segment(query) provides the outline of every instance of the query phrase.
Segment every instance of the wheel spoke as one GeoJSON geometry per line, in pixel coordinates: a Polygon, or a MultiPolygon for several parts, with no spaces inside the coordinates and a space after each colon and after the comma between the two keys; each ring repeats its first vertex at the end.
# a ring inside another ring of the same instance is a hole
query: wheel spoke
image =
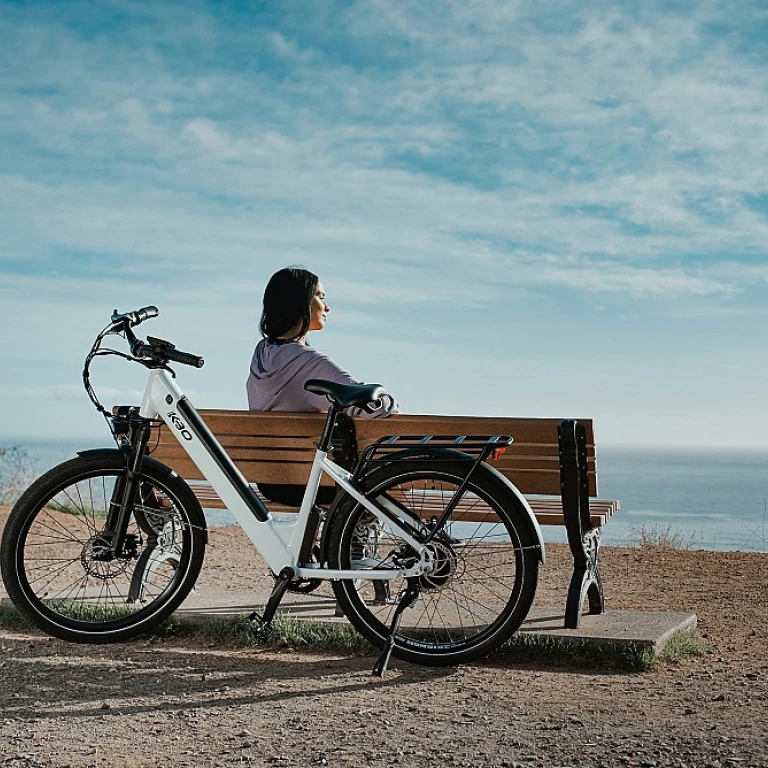
{"type": "Polygon", "coordinates": [[[116,453],[112,456],[73,459],[46,473],[14,509],[4,529],[2,568],[4,582],[14,603],[43,630],[66,639],[127,639],[163,620],[191,590],[202,563],[205,523],[192,492],[179,478],[146,466],[141,482],[145,493],[130,513],[122,551],[114,553],[102,532],[114,490],[126,472],[123,458],[116,453]]]}
{"type": "MultiPolygon", "coordinates": [[[[442,524],[429,543],[435,565],[433,572],[417,578],[420,592],[416,602],[403,612],[395,643],[394,655],[430,663],[430,658],[445,657],[451,661],[471,658],[498,645],[520,625],[532,601],[536,582],[538,541],[532,536],[525,509],[505,495],[502,502],[498,482],[479,472],[480,480],[472,480],[448,519],[442,524]]],[[[423,460],[394,463],[367,479],[371,497],[387,495],[427,527],[433,526],[461,486],[467,465],[450,465],[423,460]]],[[[383,605],[372,602],[373,586],[362,577],[360,581],[338,581],[333,586],[340,604],[357,628],[375,643],[384,643],[399,597],[383,605]]],[[[334,557],[333,548],[338,547],[338,562],[346,568],[355,557],[351,550],[355,530],[368,512],[351,501],[331,525],[329,556],[334,557]]],[[[378,548],[370,547],[364,554],[367,563],[378,562],[381,567],[398,567],[389,556],[393,551],[415,563],[416,555],[397,535],[390,524],[379,533],[378,548]]],[[[391,595],[401,595],[405,582],[390,582],[391,595]]]]}

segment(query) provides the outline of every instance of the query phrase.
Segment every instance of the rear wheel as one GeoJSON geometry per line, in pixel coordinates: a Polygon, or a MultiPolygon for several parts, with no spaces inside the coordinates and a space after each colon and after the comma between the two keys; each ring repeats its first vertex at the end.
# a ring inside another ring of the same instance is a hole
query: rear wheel
{"type": "Polygon", "coordinates": [[[5,527],[0,550],[0,563],[7,592],[18,609],[46,633],[69,641],[105,643],[129,639],[156,626],[178,607],[194,585],[203,562],[206,524],[200,505],[186,484],[162,465],[145,459],[138,495],[130,514],[125,542],[118,556],[111,555],[104,529],[115,487],[125,483],[125,460],[117,451],[96,456],[76,458],[56,467],[37,480],[17,502],[5,527]]]}
{"type": "MultiPolygon", "coordinates": [[[[475,473],[464,496],[431,542],[435,570],[418,578],[419,596],[413,606],[404,612],[395,639],[394,656],[421,664],[448,665],[472,660],[485,655],[509,638],[519,627],[530,610],[537,586],[540,541],[524,506],[508,487],[482,466],[475,473]]],[[[432,527],[463,481],[471,465],[460,462],[432,462],[412,459],[387,466],[366,478],[369,498],[396,504],[414,520],[422,520],[432,527]]],[[[328,559],[330,568],[396,568],[408,559],[408,547],[389,524],[381,522],[351,498],[334,515],[328,535],[328,559]]],[[[337,602],[350,621],[374,646],[383,647],[405,580],[380,582],[361,578],[333,582],[337,602]]]]}

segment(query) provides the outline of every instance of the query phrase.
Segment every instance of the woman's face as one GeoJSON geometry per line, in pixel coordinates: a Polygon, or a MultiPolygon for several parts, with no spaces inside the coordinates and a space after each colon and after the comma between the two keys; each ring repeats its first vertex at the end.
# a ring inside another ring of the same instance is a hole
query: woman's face
{"type": "Polygon", "coordinates": [[[322,283],[318,281],[310,306],[310,323],[308,331],[323,330],[327,321],[327,315],[330,309],[325,299],[325,292],[322,283]]]}

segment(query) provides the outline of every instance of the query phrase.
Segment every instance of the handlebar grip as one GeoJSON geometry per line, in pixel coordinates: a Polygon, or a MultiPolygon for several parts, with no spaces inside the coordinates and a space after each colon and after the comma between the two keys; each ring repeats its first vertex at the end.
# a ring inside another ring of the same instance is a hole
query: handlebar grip
{"type": "Polygon", "coordinates": [[[159,316],[159,311],[157,307],[153,305],[148,305],[148,306],[141,308],[133,313],[130,313],[136,318],[132,324],[138,324],[144,321],[159,316]]]}
{"type": "Polygon", "coordinates": [[[134,311],[125,313],[120,313],[115,309],[111,317],[111,321],[114,326],[121,325],[131,327],[139,324],[144,321],[158,316],[159,312],[158,308],[152,304],[134,311]]]}
{"type": "Polygon", "coordinates": [[[204,360],[203,358],[190,353],[183,352],[172,349],[165,351],[165,355],[171,360],[183,364],[198,368],[202,368],[204,365],[204,360]]]}

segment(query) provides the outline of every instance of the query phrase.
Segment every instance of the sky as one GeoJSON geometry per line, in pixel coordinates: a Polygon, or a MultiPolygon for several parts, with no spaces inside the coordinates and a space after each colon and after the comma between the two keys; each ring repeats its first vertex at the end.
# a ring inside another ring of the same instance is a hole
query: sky
{"type": "MultiPolygon", "coordinates": [[[[384,383],[408,413],[594,418],[598,445],[765,448],[768,434],[766,321],[768,288],[768,7],[762,2],[517,2],[513,0],[407,0],[240,2],[0,1],[0,437],[66,437],[107,443],[108,431],[81,388],[82,360],[112,312],[155,303],[161,316],[140,328],[206,358],[202,371],[178,367],[179,384],[197,407],[242,408],[265,282],[281,266],[300,264],[321,276],[331,309],[328,327],[308,340],[361,380],[384,383]]],[[[146,377],[142,367],[109,358],[93,368],[93,382],[106,405],[138,403],[146,377]]]]}

